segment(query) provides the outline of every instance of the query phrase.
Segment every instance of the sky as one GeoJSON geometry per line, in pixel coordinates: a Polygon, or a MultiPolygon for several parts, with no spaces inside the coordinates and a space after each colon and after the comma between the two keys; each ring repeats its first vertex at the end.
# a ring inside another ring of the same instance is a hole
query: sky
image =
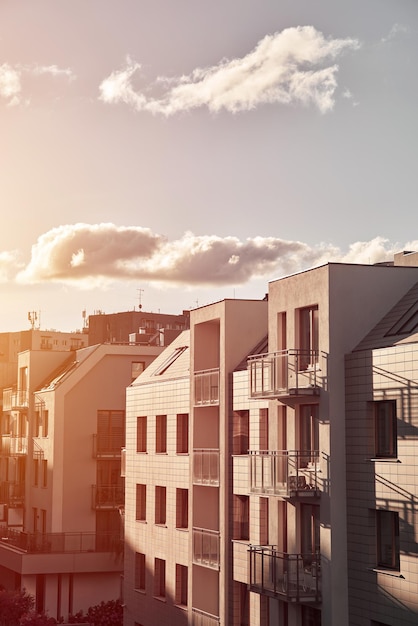
{"type": "Polygon", "coordinates": [[[28,312],[37,312],[41,328],[69,331],[82,327],[82,311],[111,313],[142,308],[146,311],[176,313],[225,298],[264,298],[270,280],[330,261],[370,264],[390,259],[397,250],[418,250],[416,210],[417,191],[418,7],[416,0],[355,0],[339,4],[333,0],[151,0],[0,0],[0,332],[29,329],[28,312]]]}

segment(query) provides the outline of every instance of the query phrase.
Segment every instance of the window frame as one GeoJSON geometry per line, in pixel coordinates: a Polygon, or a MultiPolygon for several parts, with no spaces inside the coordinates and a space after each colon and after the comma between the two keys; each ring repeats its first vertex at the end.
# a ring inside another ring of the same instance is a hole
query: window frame
{"type": "Polygon", "coordinates": [[[398,454],[397,443],[397,411],[396,400],[392,399],[378,400],[373,402],[374,424],[375,437],[374,446],[374,452],[375,458],[397,458],[398,454]]]}
{"type": "Polygon", "coordinates": [[[400,543],[399,516],[398,512],[385,509],[376,509],[376,552],[377,568],[395,571],[400,571],[400,543]],[[390,557],[384,556],[389,546],[390,557]],[[385,544],[385,540],[389,537],[389,542],[385,544]],[[385,533],[387,536],[385,539],[385,533]]]}
{"type": "Polygon", "coordinates": [[[136,445],[136,453],[147,453],[147,416],[137,416],[137,422],[136,445]]]}

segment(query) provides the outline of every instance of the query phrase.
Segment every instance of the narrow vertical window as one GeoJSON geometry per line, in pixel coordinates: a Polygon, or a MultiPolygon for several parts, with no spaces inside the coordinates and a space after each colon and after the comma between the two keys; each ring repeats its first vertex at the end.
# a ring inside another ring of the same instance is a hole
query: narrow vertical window
{"type": "Polygon", "coordinates": [[[156,453],[167,453],[167,415],[156,415],[156,453]]]}
{"type": "Polygon", "coordinates": [[[396,400],[383,400],[374,403],[375,437],[375,456],[379,458],[393,458],[397,456],[397,427],[396,404],[396,400]]]}
{"type": "Polygon", "coordinates": [[[136,484],[136,521],[146,521],[146,484],[136,484]]]}
{"type": "Polygon", "coordinates": [[[137,418],[137,452],[147,452],[147,416],[141,416],[137,418]]]}
{"type": "Polygon", "coordinates": [[[396,570],[399,570],[400,566],[399,524],[399,513],[386,510],[376,510],[377,552],[377,563],[378,567],[396,570]]]}
{"type": "Polygon", "coordinates": [[[249,411],[247,410],[233,411],[233,454],[237,455],[248,454],[249,444],[249,411]]]}
{"type": "Polygon", "coordinates": [[[166,572],[166,561],[155,557],[154,566],[154,597],[165,598],[166,592],[165,576],[166,572]]]}
{"type": "Polygon", "coordinates": [[[312,366],[318,362],[319,336],[318,311],[318,306],[313,306],[304,308],[298,310],[299,316],[299,323],[298,327],[299,333],[299,339],[298,343],[299,353],[299,365],[298,369],[302,371],[312,366]]]}
{"type": "Polygon", "coordinates": [[[188,527],[188,489],[178,488],[176,490],[176,528],[187,529],[188,527]]]}
{"type": "Polygon", "coordinates": [[[166,487],[156,486],[155,489],[155,524],[166,524],[166,487]]]}
{"type": "Polygon", "coordinates": [[[176,574],[175,601],[177,605],[187,607],[188,601],[188,570],[187,566],[176,564],[176,574]]]}
{"type": "Polygon", "coordinates": [[[177,426],[176,449],[176,454],[184,454],[188,453],[189,421],[189,415],[185,413],[183,414],[177,414],[177,426]]]}
{"type": "Polygon", "coordinates": [[[233,495],[233,538],[240,540],[249,540],[249,496],[239,495],[233,495]]]}
{"type": "Polygon", "coordinates": [[[146,578],[145,573],[146,575],[146,570],[145,565],[146,563],[145,558],[145,554],[137,552],[135,554],[135,582],[134,580],[135,589],[143,591],[145,590],[146,578]]]}

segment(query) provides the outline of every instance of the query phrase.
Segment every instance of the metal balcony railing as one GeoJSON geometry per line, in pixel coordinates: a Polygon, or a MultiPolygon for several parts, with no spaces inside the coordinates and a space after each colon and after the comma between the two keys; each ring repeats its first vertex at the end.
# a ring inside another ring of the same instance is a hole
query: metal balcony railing
{"type": "Polygon", "coordinates": [[[27,390],[18,390],[14,388],[3,389],[3,411],[8,411],[15,410],[24,409],[28,408],[29,404],[29,394],[27,390]]]}
{"type": "Polygon", "coordinates": [[[219,404],[219,368],[205,370],[194,372],[194,402],[195,406],[204,405],[215,405],[219,404]]]}
{"type": "Polygon", "coordinates": [[[219,449],[193,449],[193,484],[219,486],[219,449]]]}
{"type": "Polygon", "coordinates": [[[278,495],[284,497],[298,496],[313,497],[320,495],[318,480],[319,451],[285,451],[250,451],[250,488],[252,493],[278,495]]]}
{"type": "Polygon", "coordinates": [[[123,432],[116,434],[93,434],[93,458],[106,458],[113,457],[120,458],[121,454],[121,450],[125,444],[125,440],[124,433],[123,432]]]}
{"type": "Polygon", "coordinates": [[[25,487],[24,483],[13,481],[2,481],[0,484],[0,504],[6,504],[11,507],[23,506],[25,495],[25,487]]]}
{"type": "Polygon", "coordinates": [[[249,550],[250,570],[250,590],[257,593],[277,598],[289,602],[298,602],[302,603],[319,602],[321,597],[321,576],[320,557],[319,553],[311,554],[295,554],[279,552],[274,546],[250,546],[249,550]]]}
{"type": "Polygon", "coordinates": [[[92,505],[93,509],[117,509],[122,505],[124,505],[124,487],[121,485],[92,485],[92,505]]]}
{"type": "Polygon", "coordinates": [[[325,373],[323,369],[325,362],[322,354],[315,350],[301,350],[293,349],[263,354],[249,357],[247,362],[249,374],[250,398],[264,398],[281,397],[291,395],[318,395],[321,384],[325,379],[325,373]]]}
{"type": "Polygon", "coordinates": [[[216,626],[220,624],[220,618],[201,610],[192,607],[192,626],[216,626]]]}
{"type": "Polygon", "coordinates": [[[8,528],[2,528],[0,535],[0,545],[4,545],[11,546],[26,553],[72,553],[95,552],[112,552],[120,549],[120,535],[114,532],[92,533],[85,532],[41,533],[40,532],[30,533],[18,531],[8,528]]]}
{"type": "Polygon", "coordinates": [[[1,454],[4,456],[15,456],[26,455],[28,452],[28,438],[25,436],[17,436],[10,434],[1,434],[1,454]]]}
{"type": "Polygon", "coordinates": [[[193,563],[218,570],[220,563],[220,533],[217,531],[193,527],[193,563]]]}

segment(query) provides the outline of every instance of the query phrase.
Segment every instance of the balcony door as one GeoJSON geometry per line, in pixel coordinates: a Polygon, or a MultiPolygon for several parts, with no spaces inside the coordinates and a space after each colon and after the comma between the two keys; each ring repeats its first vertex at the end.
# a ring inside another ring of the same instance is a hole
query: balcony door
{"type": "Polygon", "coordinates": [[[316,456],[315,452],[319,450],[319,421],[318,417],[319,411],[319,406],[316,404],[310,404],[308,405],[300,405],[299,410],[299,436],[298,449],[300,453],[299,456],[299,467],[304,468],[308,467],[316,462],[316,456]]]}
{"type": "Polygon", "coordinates": [[[319,505],[301,504],[300,516],[301,524],[301,552],[306,566],[312,563],[315,554],[319,553],[320,549],[320,530],[319,509],[319,505]]]}
{"type": "Polygon", "coordinates": [[[318,361],[319,337],[319,326],[318,307],[317,305],[300,309],[299,308],[298,315],[299,320],[298,329],[299,334],[298,347],[300,352],[299,363],[299,370],[302,371],[314,366],[318,361]]]}

